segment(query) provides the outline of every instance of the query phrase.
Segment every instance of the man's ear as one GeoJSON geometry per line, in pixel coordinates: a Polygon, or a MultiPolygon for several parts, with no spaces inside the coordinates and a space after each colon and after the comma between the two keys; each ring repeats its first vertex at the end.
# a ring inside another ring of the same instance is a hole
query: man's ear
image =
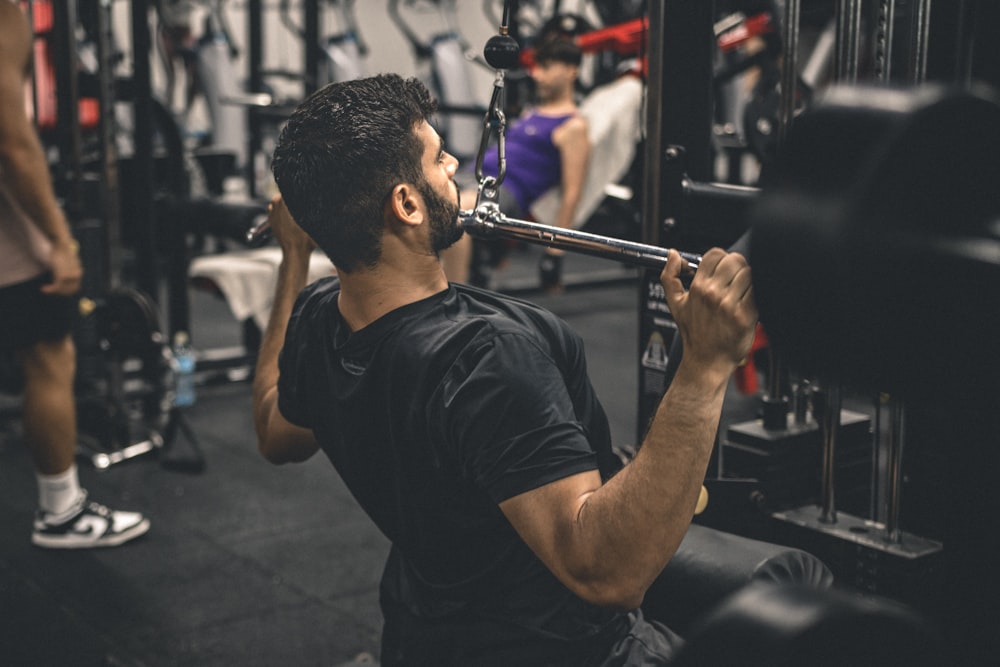
{"type": "Polygon", "coordinates": [[[402,183],[395,186],[392,191],[389,204],[392,213],[401,223],[414,225],[421,224],[424,219],[422,208],[422,202],[416,189],[411,184],[402,183]]]}

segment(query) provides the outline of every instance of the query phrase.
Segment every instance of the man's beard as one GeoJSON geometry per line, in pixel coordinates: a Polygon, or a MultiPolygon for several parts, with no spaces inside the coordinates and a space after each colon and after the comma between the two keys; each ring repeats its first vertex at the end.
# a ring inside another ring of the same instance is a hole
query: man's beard
{"type": "Polygon", "coordinates": [[[431,250],[436,254],[457,242],[464,235],[464,230],[458,223],[460,208],[457,191],[455,201],[450,200],[438,194],[428,182],[424,181],[417,186],[427,208],[430,225],[430,236],[431,250]]]}

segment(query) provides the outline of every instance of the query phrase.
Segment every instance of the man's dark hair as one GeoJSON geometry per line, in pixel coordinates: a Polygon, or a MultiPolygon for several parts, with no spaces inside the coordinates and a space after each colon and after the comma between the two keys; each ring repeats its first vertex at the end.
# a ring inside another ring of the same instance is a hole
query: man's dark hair
{"type": "Polygon", "coordinates": [[[425,86],[416,79],[405,79],[393,73],[363,79],[334,83],[315,92],[298,106],[281,132],[273,157],[272,170],[277,185],[293,218],[311,236],[339,270],[348,273],[358,268],[374,266],[380,256],[384,205],[392,189],[400,183],[421,184],[424,180],[422,165],[423,144],[415,132],[416,125],[434,114],[437,106],[425,86]]]}
{"type": "Polygon", "coordinates": [[[535,50],[534,60],[539,63],[559,62],[577,66],[581,65],[582,57],[582,50],[571,38],[556,34],[553,34],[543,39],[535,50]]]}

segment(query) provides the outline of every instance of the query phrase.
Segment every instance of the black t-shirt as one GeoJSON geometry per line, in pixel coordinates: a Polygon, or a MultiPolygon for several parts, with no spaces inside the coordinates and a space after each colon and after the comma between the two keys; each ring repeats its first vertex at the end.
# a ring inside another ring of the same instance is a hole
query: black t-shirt
{"type": "Polygon", "coordinates": [[[605,479],[617,470],[607,420],[587,375],[582,341],[562,320],[530,303],[457,284],[436,295],[395,310],[358,332],[351,332],[338,313],[336,279],[325,279],[305,288],[292,313],[280,362],[279,409],[289,421],[310,428],[354,496],[393,544],[380,587],[385,620],[382,664],[579,664],[602,657],[616,637],[627,631],[626,616],[582,601],[561,584],[520,539],[498,507],[501,501],[581,471],[599,469],[605,479]]]}

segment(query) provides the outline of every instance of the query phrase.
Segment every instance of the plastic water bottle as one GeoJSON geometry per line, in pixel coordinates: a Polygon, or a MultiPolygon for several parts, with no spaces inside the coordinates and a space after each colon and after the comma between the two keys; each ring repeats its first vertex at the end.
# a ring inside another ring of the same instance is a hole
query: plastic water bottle
{"type": "Polygon", "coordinates": [[[174,335],[172,348],[176,374],[176,379],[174,405],[180,407],[190,406],[194,404],[196,398],[194,373],[196,365],[196,360],[194,352],[191,346],[188,332],[180,331],[174,335]]]}

